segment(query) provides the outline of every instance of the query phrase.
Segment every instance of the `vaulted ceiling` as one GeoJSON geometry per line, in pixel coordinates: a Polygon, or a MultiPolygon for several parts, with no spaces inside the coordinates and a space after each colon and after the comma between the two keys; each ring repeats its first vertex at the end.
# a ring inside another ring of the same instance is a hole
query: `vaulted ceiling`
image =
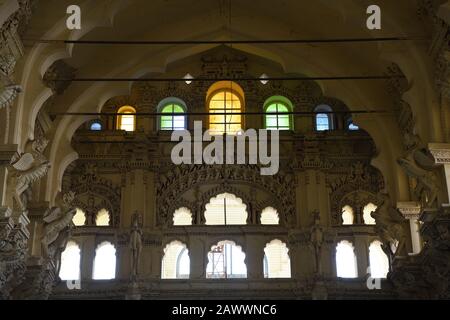
{"type": "MultiPolygon", "coordinates": [[[[424,141],[439,141],[443,138],[434,80],[433,57],[428,53],[433,40],[433,20],[420,10],[430,2],[442,6],[443,19],[448,19],[449,1],[395,0],[381,0],[376,2],[382,9],[382,30],[370,30],[366,29],[367,9],[372,1],[350,0],[331,1],[327,0],[304,1],[296,0],[230,0],[210,0],[95,0],[79,1],[82,11],[82,30],[69,31],[66,26],[66,8],[78,1],[70,0],[45,0],[38,3],[25,35],[26,52],[15,75],[25,91],[18,100],[14,141],[23,149],[28,140],[33,139],[35,119],[49,98],[53,99],[53,107],[60,112],[98,112],[106,101],[115,96],[128,94],[131,86],[126,82],[104,82],[72,83],[62,94],[55,96],[41,79],[55,61],[61,60],[75,69],[77,77],[137,77],[150,73],[163,73],[169,64],[213,48],[215,44],[161,45],[103,45],[65,44],[60,42],[40,43],[36,39],[109,40],[252,40],[405,37],[416,39],[411,41],[311,44],[234,44],[233,48],[273,61],[282,66],[286,74],[300,74],[313,77],[326,76],[355,76],[384,75],[393,63],[397,64],[409,82],[409,89],[402,98],[409,103],[416,120],[416,130],[424,141]]],[[[352,110],[381,110],[392,109],[395,102],[386,88],[386,82],[357,80],[343,81],[317,81],[325,94],[341,100],[352,110]]],[[[393,115],[379,114],[355,117],[355,122],[371,134],[379,150],[378,165],[393,163],[401,151],[400,131],[393,115]]],[[[56,186],[64,167],[76,157],[70,145],[71,136],[88,117],[59,117],[55,122],[49,158],[57,166],[49,176],[48,192],[56,186]]]]}

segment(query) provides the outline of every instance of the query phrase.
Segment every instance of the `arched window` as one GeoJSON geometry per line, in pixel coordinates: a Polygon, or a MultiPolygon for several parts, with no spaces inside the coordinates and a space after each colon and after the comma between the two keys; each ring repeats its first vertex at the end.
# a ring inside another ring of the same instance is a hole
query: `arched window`
{"type": "Polygon", "coordinates": [[[161,279],[188,279],[190,272],[190,260],[188,251],[185,244],[178,241],[173,241],[165,247],[164,252],[164,256],[162,260],[162,266],[161,279]]]}
{"type": "Polygon", "coordinates": [[[264,209],[261,214],[261,224],[264,225],[278,225],[279,223],[279,216],[277,210],[271,207],[268,207],[264,209]]]}
{"type": "Polygon", "coordinates": [[[115,278],[116,268],[116,250],[114,246],[108,241],[103,242],[97,247],[94,260],[93,273],[93,280],[107,280],[115,278]]]}
{"type": "Polygon", "coordinates": [[[353,225],[354,223],[354,213],[353,208],[347,205],[342,208],[342,217],[343,225],[353,225]]]}
{"type": "Polygon", "coordinates": [[[245,255],[242,250],[242,248],[231,241],[220,241],[217,245],[213,246],[208,254],[208,262],[206,272],[206,277],[214,279],[241,278],[247,278],[247,268],[245,262],[245,255]]]}
{"type": "Polygon", "coordinates": [[[359,130],[359,126],[358,126],[354,124],[352,119],[350,117],[347,122],[347,129],[350,131],[357,131],[359,130]]]}
{"type": "Polygon", "coordinates": [[[368,225],[375,225],[376,223],[375,219],[371,216],[371,213],[377,210],[377,206],[372,203],[370,203],[366,205],[363,210],[363,219],[365,224],[368,225]]]}
{"type": "Polygon", "coordinates": [[[175,115],[178,113],[185,113],[185,109],[182,105],[174,103],[170,103],[164,105],[161,109],[161,113],[168,114],[160,116],[160,130],[182,130],[186,129],[186,115],[175,115]]]}
{"type": "Polygon", "coordinates": [[[117,117],[117,127],[119,130],[130,131],[135,131],[136,127],[136,111],[133,107],[129,106],[124,106],[119,109],[117,113],[119,114],[117,117]]]}
{"type": "Polygon", "coordinates": [[[183,208],[178,209],[174,212],[173,221],[173,225],[176,226],[185,226],[192,225],[192,214],[189,209],[183,207],[183,208]]]}
{"type": "Polygon", "coordinates": [[[267,264],[265,272],[264,271],[265,278],[291,278],[291,268],[290,259],[288,253],[288,249],[285,243],[279,240],[274,240],[267,244],[264,250],[265,254],[265,260],[267,264]]]}
{"type": "Polygon", "coordinates": [[[102,129],[102,124],[99,122],[93,122],[92,124],[91,122],[90,129],[92,131],[101,131],[102,129]]]}
{"type": "Polygon", "coordinates": [[[372,278],[386,278],[389,271],[389,260],[382,248],[382,244],[379,240],[374,240],[369,247],[369,252],[370,272],[372,278]]]}
{"type": "Polygon", "coordinates": [[[69,241],[66,246],[65,250],[61,253],[61,265],[60,269],[59,276],[62,280],[80,280],[80,249],[77,243],[73,242],[74,241],[69,241]]]}
{"type": "Polygon", "coordinates": [[[336,260],[337,276],[341,278],[355,278],[358,276],[357,267],[357,262],[356,257],[352,243],[344,240],[339,242],[336,249],[336,260]]]}
{"type": "Polygon", "coordinates": [[[236,197],[234,194],[224,193],[212,198],[206,207],[205,215],[206,225],[245,225],[247,221],[248,214],[246,210],[246,205],[242,201],[242,199],[236,197]]]}
{"type": "Polygon", "coordinates": [[[242,129],[242,117],[240,114],[243,110],[244,97],[242,88],[236,83],[228,81],[222,81],[213,85],[208,91],[209,121],[209,130],[211,135],[229,134],[234,135],[242,129]],[[213,113],[219,113],[216,115],[213,113]]]}
{"type": "Polygon", "coordinates": [[[110,216],[109,212],[105,209],[102,209],[97,213],[96,218],[96,226],[109,226],[110,224],[110,216]]]}
{"type": "Polygon", "coordinates": [[[76,213],[73,217],[72,221],[75,226],[84,226],[86,222],[86,216],[83,210],[76,208],[76,213]]]}
{"type": "Polygon", "coordinates": [[[333,111],[330,106],[326,105],[321,105],[317,107],[316,106],[315,113],[316,113],[315,120],[315,127],[317,131],[324,131],[333,130],[334,128],[333,117],[331,113],[333,111]]]}
{"type": "Polygon", "coordinates": [[[276,114],[278,113],[287,113],[292,111],[292,105],[289,100],[284,97],[279,96],[273,97],[267,100],[265,104],[265,125],[266,129],[271,130],[288,130],[292,129],[292,116],[289,114],[276,114]],[[270,114],[274,112],[275,114],[270,114]]]}

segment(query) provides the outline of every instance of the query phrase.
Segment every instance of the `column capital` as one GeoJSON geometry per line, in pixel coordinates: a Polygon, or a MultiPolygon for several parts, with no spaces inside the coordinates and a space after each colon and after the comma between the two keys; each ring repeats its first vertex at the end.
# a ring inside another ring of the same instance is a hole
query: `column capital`
{"type": "Polygon", "coordinates": [[[420,203],[416,202],[397,202],[397,208],[401,213],[405,219],[418,219],[420,215],[422,209],[420,203]]]}
{"type": "Polygon", "coordinates": [[[428,143],[428,148],[433,156],[436,164],[450,164],[450,144],[446,143],[428,143]]]}

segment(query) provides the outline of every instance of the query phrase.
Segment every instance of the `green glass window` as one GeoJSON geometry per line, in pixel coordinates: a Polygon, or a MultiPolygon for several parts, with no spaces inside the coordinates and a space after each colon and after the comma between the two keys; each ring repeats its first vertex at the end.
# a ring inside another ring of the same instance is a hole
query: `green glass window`
{"type": "Polygon", "coordinates": [[[162,115],[160,119],[160,130],[184,130],[186,127],[186,115],[174,115],[178,113],[183,113],[185,112],[184,108],[179,105],[175,104],[167,104],[160,112],[164,114],[166,113],[169,115],[162,115]]]}
{"type": "Polygon", "coordinates": [[[289,109],[286,105],[282,103],[277,102],[275,103],[271,103],[266,109],[265,121],[266,129],[271,130],[291,130],[291,125],[290,120],[291,118],[289,114],[278,114],[281,113],[288,113],[289,109]]]}

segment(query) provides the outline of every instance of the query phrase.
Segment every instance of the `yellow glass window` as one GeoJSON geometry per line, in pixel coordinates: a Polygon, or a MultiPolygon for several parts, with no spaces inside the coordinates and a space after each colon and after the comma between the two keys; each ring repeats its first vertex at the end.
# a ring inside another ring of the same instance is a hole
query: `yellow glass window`
{"type": "Polygon", "coordinates": [[[238,96],[229,90],[222,90],[212,96],[210,100],[209,107],[210,117],[209,115],[210,133],[214,135],[229,134],[235,134],[242,129],[241,116],[242,108],[241,101],[238,96]],[[213,114],[217,112],[217,116],[213,114]]]}
{"type": "Polygon", "coordinates": [[[124,106],[118,110],[117,123],[117,127],[119,130],[130,131],[135,131],[136,127],[136,114],[135,116],[136,111],[133,107],[129,106],[124,106]]]}

